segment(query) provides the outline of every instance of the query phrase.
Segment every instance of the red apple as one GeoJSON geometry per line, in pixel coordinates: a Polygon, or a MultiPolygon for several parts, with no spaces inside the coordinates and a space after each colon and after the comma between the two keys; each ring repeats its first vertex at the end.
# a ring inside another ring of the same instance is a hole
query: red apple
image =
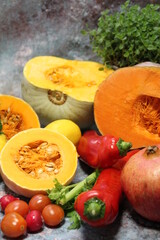
{"type": "Polygon", "coordinates": [[[156,146],[152,146],[145,148],[141,150],[137,153],[133,155],[125,165],[123,169],[121,174],[121,178],[122,188],[127,198],[135,211],[145,218],[153,221],[160,222],[160,144],[156,146]]]}

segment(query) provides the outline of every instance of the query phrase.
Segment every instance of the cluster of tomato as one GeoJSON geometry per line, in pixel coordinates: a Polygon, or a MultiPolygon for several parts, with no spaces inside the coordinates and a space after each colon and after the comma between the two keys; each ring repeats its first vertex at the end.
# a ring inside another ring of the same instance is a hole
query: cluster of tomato
{"type": "Polygon", "coordinates": [[[28,203],[25,201],[8,194],[0,198],[1,211],[4,212],[4,215],[1,222],[0,226],[1,230],[6,237],[8,237],[15,238],[25,234],[28,232],[37,232],[41,230],[45,223],[45,225],[50,227],[54,227],[58,225],[63,221],[64,217],[64,213],[63,209],[59,206],[55,204],[51,203],[51,202],[47,195],[39,194],[33,196],[28,203]]]}

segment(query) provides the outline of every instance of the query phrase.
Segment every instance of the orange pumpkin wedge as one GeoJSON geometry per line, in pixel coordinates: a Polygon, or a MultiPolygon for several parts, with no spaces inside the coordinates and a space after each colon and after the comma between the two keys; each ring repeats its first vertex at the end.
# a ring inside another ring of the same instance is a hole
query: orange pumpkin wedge
{"type": "Polygon", "coordinates": [[[31,106],[23,100],[17,97],[9,95],[0,95],[0,116],[2,127],[2,131],[5,135],[7,140],[8,140],[16,134],[21,131],[31,128],[39,128],[40,126],[39,118],[31,106]]]}
{"type": "Polygon", "coordinates": [[[97,127],[102,135],[109,134],[120,137],[126,141],[132,142],[133,147],[139,147],[144,146],[153,145],[160,142],[160,68],[152,67],[126,67],[117,70],[110,75],[106,80],[101,83],[95,95],[94,104],[94,114],[95,120],[97,127]]]}

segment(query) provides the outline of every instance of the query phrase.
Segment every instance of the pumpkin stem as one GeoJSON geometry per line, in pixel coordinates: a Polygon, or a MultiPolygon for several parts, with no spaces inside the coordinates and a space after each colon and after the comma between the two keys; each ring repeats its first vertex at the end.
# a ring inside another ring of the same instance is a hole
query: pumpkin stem
{"type": "Polygon", "coordinates": [[[125,156],[129,150],[132,146],[131,142],[126,142],[120,138],[119,139],[116,145],[117,145],[117,146],[119,150],[120,156],[125,156]]]}

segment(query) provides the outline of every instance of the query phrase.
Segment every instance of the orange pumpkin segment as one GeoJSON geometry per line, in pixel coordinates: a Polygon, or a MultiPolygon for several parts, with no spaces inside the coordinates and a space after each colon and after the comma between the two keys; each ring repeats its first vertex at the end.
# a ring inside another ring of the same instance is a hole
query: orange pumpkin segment
{"type": "Polygon", "coordinates": [[[31,128],[35,128],[40,127],[39,119],[34,111],[30,106],[30,105],[21,99],[13,96],[5,95],[0,95],[0,117],[2,125],[2,131],[6,136],[7,140],[8,140],[20,131],[31,128]]]}
{"type": "Polygon", "coordinates": [[[132,142],[133,147],[138,147],[152,145],[160,142],[160,72],[159,68],[135,67],[128,67],[117,70],[108,77],[99,87],[96,93],[94,101],[94,113],[96,125],[102,135],[109,134],[120,137],[126,141],[132,142]]]}

